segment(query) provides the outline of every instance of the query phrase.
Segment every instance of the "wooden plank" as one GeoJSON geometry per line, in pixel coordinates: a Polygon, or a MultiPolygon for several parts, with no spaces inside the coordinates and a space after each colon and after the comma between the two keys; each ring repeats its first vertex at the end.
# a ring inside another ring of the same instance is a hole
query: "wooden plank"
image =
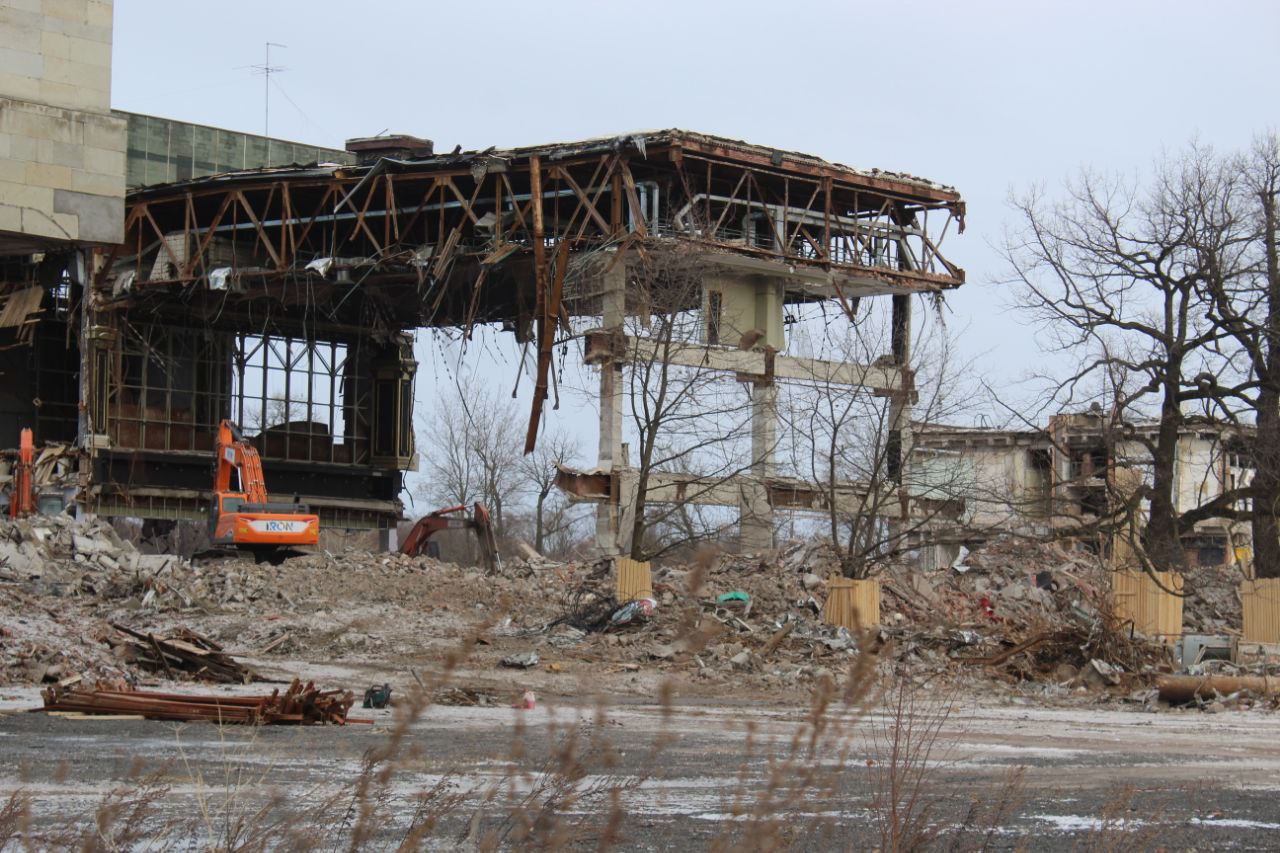
{"type": "Polygon", "coordinates": [[[858,580],[840,577],[833,577],[828,580],[828,596],[823,609],[823,619],[829,624],[844,627],[851,631],[877,626],[880,621],[880,581],[875,578],[858,580]]]}
{"type": "Polygon", "coordinates": [[[1183,588],[1183,576],[1175,572],[1156,572],[1149,574],[1139,571],[1125,570],[1112,573],[1113,608],[1117,617],[1132,622],[1135,631],[1153,637],[1158,637],[1168,642],[1173,642],[1182,635],[1183,598],[1180,594],[1183,588]]]}
{"type": "Polygon", "coordinates": [[[645,219],[645,212],[639,201],[635,182],[628,165],[625,161],[621,161],[619,167],[626,190],[628,204],[632,212],[635,229],[635,233],[641,237],[647,236],[647,227],[645,219]]]}
{"type": "Polygon", "coordinates": [[[544,401],[547,396],[548,375],[550,371],[559,312],[563,291],[563,286],[569,259],[568,240],[561,240],[557,254],[556,269],[552,292],[544,303],[542,315],[539,319],[539,349],[537,357],[535,384],[524,452],[528,454],[535,448],[544,401]]]}
{"type": "Polygon", "coordinates": [[[651,562],[646,561],[642,562],[626,558],[615,559],[617,600],[621,603],[643,598],[652,598],[654,594],[652,587],[651,562]]]}
{"type": "Polygon", "coordinates": [[[1268,579],[1247,580],[1241,583],[1239,591],[1242,605],[1243,629],[1243,640],[1250,643],[1269,644],[1280,643],[1280,579],[1268,579]]]}

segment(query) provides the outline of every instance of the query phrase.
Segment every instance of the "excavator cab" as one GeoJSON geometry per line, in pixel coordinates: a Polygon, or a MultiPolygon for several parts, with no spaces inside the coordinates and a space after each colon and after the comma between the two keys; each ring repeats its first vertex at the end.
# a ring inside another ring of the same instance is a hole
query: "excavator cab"
{"type": "Polygon", "coordinates": [[[273,556],[294,547],[317,545],[320,519],[295,497],[292,503],[269,502],[259,455],[233,422],[224,419],[219,428],[217,447],[217,468],[210,517],[210,540],[215,547],[228,547],[251,552],[261,558],[271,560],[273,556]],[[237,490],[232,490],[233,473],[237,490]]]}

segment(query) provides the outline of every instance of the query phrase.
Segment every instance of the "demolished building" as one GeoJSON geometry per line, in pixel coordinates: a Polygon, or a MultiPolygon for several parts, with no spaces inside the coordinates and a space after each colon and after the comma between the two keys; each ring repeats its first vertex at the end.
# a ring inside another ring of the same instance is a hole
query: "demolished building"
{"type": "MultiPolygon", "coordinates": [[[[518,148],[436,154],[430,141],[400,135],[351,140],[344,152],[109,110],[110,3],[82,0],[57,13],[25,15],[14,37],[36,46],[78,26],[101,44],[99,67],[63,69],[83,76],[85,103],[65,104],[69,81],[5,77],[6,87],[50,93],[49,104],[4,104],[0,129],[14,140],[33,127],[49,139],[32,139],[21,196],[33,204],[0,210],[4,235],[0,303],[0,429],[8,436],[29,425],[38,443],[69,446],[75,506],[91,514],[171,520],[203,518],[209,496],[216,426],[231,417],[253,438],[273,492],[303,499],[333,528],[395,530],[405,472],[414,468],[414,329],[499,324],[534,351],[535,390],[526,450],[536,442],[556,344],[564,345],[574,318],[595,317],[582,358],[600,371],[600,443],[595,471],[563,474],[562,485],[577,498],[598,502],[597,542],[606,554],[626,550],[625,518],[634,497],[634,471],[624,458],[622,374],[651,341],[623,332],[624,319],[646,310],[635,272],[651,246],[677,243],[700,258],[700,290],[684,308],[705,315],[704,334],[680,347],[675,362],[709,367],[750,389],[752,456],[742,472],[699,493],[701,502],[739,508],[744,544],[770,545],[774,507],[820,509],[824,499],[815,485],[778,476],[773,457],[777,428],[775,381],[823,380],[891,399],[896,469],[909,446],[911,296],[959,287],[965,275],[941,253],[944,237],[963,228],[964,204],[955,189],[905,174],[846,167],[804,154],[676,129],[518,148]],[[892,299],[894,341],[875,363],[858,365],[794,357],[786,352],[785,307],[825,301],[851,315],[859,300],[879,296],[892,299]],[[48,152],[79,165],[36,162],[48,152]]],[[[651,484],[650,502],[685,500],[685,475],[661,471],[651,484]]]]}
{"type": "MultiPolygon", "coordinates": [[[[1095,528],[1136,485],[1149,480],[1150,457],[1146,442],[1154,441],[1160,423],[1144,419],[1115,424],[1099,410],[1052,415],[1045,429],[1007,429],[921,424],[913,426],[915,466],[958,474],[955,479],[966,484],[966,507],[962,522],[947,531],[935,531],[943,544],[929,546],[926,562],[944,565],[955,559],[962,544],[973,547],[1005,534],[1076,539],[1081,546],[1108,554],[1113,545],[1110,533],[1095,528]]],[[[1247,485],[1252,477],[1250,454],[1252,427],[1191,417],[1180,427],[1174,469],[1174,508],[1180,515],[1210,502],[1222,494],[1247,485]]],[[[1252,554],[1249,522],[1216,517],[1199,520],[1180,535],[1190,565],[1216,565],[1247,562],[1252,554]]]]}
{"type": "MultiPolygon", "coordinates": [[[[704,252],[709,271],[703,299],[723,314],[725,344],[706,339],[687,355],[750,384],[760,400],[757,435],[776,429],[769,404],[774,380],[820,373],[898,399],[905,408],[912,382],[906,366],[911,295],[956,287],[964,275],[938,251],[949,222],[963,221],[963,203],[954,190],[901,174],[854,170],[812,157],[679,130],[525,148],[435,155],[426,141],[394,137],[353,142],[358,163],[239,171],[135,190],[129,195],[124,242],[99,255],[88,296],[47,337],[67,340],[59,375],[80,380],[36,392],[44,406],[81,410],[83,423],[45,413],[40,440],[77,441],[85,454],[81,501],[92,512],[159,518],[195,518],[206,498],[214,429],[220,417],[233,417],[254,432],[273,489],[302,495],[329,526],[393,528],[403,473],[414,465],[412,331],[418,327],[499,323],[538,350],[533,440],[557,331],[575,310],[599,312],[601,332],[614,335],[635,301],[628,291],[628,271],[647,241],[678,241],[704,252]],[[782,306],[796,302],[855,300],[880,294],[893,298],[896,334],[892,352],[878,366],[820,364],[783,355],[782,306]],[[552,258],[562,245],[571,263],[589,252],[596,266],[576,278],[574,295],[553,289],[552,258]],[[757,341],[741,349],[742,334],[755,329],[757,341]]],[[[601,454],[595,481],[569,487],[602,503],[601,540],[617,534],[622,495],[620,388],[616,380],[624,362],[601,336],[588,336],[586,360],[601,365],[601,454]]],[[[804,484],[771,482],[763,453],[748,479],[725,485],[750,519],[744,538],[763,543],[772,506],[812,504],[804,484]]]]}

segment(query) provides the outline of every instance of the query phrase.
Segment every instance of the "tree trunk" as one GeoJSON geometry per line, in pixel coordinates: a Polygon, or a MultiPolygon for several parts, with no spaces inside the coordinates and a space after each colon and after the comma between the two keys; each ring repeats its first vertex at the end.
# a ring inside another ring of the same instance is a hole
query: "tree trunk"
{"type": "Polygon", "coordinates": [[[548,494],[546,491],[540,491],[536,502],[535,515],[535,548],[539,554],[543,554],[544,540],[544,506],[546,498],[548,494]]]}
{"type": "Polygon", "coordinates": [[[1257,401],[1253,486],[1255,490],[1252,504],[1251,521],[1255,576],[1259,578],[1280,578],[1280,525],[1277,521],[1277,510],[1280,506],[1280,262],[1277,257],[1277,221],[1275,196],[1264,189],[1261,195],[1264,229],[1267,287],[1265,338],[1261,343],[1265,348],[1265,372],[1262,376],[1257,401]]]}
{"type": "MultiPolygon", "coordinates": [[[[1280,396],[1268,382],[1259,390],[1254,457],[1255,472],[1252,483],[1255,492],[1252,500],[1251,523],[1255,577],[1260,578],[1280,578],[1280,527],[1277,523],[1277,502],[1280,497],[1280,396]]],[[[1273,347],[1267,356],[1268,363],[1277,361],[1276,352],[1280,351],[1273,347]]],[[[1273,364],[1272,369],[1280,368],[1280,364],[1273,364]]]]}
{"type": "MultiPolygon", "coordinates": [[[[1167,571],[1185,566],[1185,554],[1181,545],[1178,526],[1178,514],[1174,496],[1174,486],[1179,428],[1183,420],[1177,397],[1178,388],[1176,379],[1166,380],[1161,412],[1161,419],[1156,445],[1152,455],[1153,477],[1150,495],[1149,515],[1143,536],[1144,549],[1158,571],[1167,571]]],[[[1174,377],[1181,376],[1181,363],[1170,368],[1168,375],[1174,377]]]]}
{"type": "Polygon", "coordinates": [[[649,476],[647,459],[642,465],[642,469],[637,479],[637,486],[634,498],[631,548],[629,554],[630,558],[637,561],[642,561],[644,557],[643,541],[646,530],[645,516],[646,508],[646,500],[649,476]]]}

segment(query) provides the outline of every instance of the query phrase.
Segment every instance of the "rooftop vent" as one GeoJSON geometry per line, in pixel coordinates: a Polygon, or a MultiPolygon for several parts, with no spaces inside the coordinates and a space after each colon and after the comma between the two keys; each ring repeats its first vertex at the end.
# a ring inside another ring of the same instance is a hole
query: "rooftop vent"
{"type": "Polygon", "coordinates": [[[347,139],[345,146],[347,151],[356,155],[358,164],[369,165],[384,157],[403,159],[418,159],[433,156],[433,144],[431,140],[404,134],[394,134],[381,136],[347,139]]]}

